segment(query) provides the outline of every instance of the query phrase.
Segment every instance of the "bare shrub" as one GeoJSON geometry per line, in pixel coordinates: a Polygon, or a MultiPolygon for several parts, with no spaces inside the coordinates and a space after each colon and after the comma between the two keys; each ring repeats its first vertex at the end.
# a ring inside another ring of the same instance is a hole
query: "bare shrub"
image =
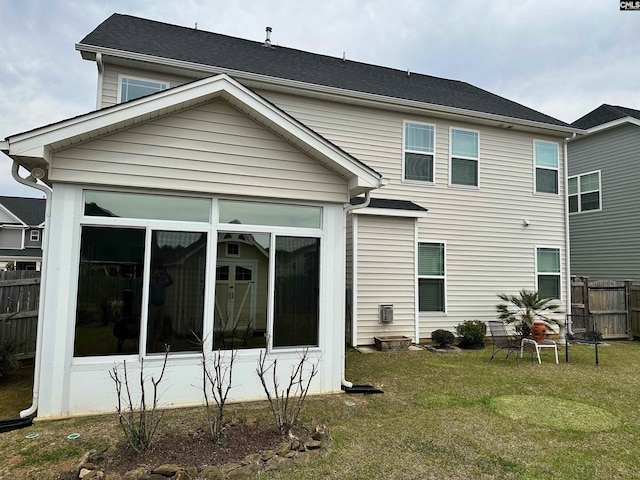
{"type": "Polygon", "coordinates": [[[277,372],[277,358],[267,365],[267,355],[265,351],[261,352],[256,370],[268,399],[277,426],[283,434],[290,434],[291,429],[296,423],[303,404],[306,398],[312,379],[318,374],[317,362],[313,363],[309,355],[309,349],[305,348],[298,363],[292,368],[286,388],[280,389],[277,372]],[[269,370],[271,370],[271,390],[268,384],[269,370]]]}
{"type": "Polygon", "coordinates": [[[201,341],[202,350],[203,386],[206,414],[212,440],[217,444],[221,444],[224,440],[225,433],[224,418],[224,410],[227,398],[232,385],[232,379],[233,367],[237,353],[237,349],[227,350],[228,351],[218,350],[213,353],[211,363],[211,367],[209,367],[203,341],[201,341]],[[214,401],[216,408],[211,405],[210,398],[214,401]]]}
{"type": "Polygon", "coordinates": [[[138,405],[134,406],[127,370],[126,359],[123,363],[123,375],[122,377],[117,365],[108,373],[114,382],[118,399],[117,409],[119,422],[130,447],[138,454],[145,450],[150,444],[164,413],[158,409],[158,386],[163,379],[170,349],[169,345],[165,345],[165,353],[161,373],[157,380],[152,375],[151,380],[153,388],[152,404],[147,405],[144,371],[144,359],[141,360],[139,379],[140,389],[140,399],[138,405]]]}

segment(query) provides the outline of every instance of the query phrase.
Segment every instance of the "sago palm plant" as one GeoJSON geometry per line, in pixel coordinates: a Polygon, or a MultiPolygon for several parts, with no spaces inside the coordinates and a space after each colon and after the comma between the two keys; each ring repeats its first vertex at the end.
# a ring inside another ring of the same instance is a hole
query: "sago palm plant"
{"type": "Polygon", "coordinates": [[[548,298],[541,298],[537,291],[530,291],[523,289],[516,295],[498,294],[499,298],[506,303],[497,305],[498,318],[509,323],[516,323],[516,331],[523,336],[527,336],[534,321],[542,321],[546,324],[548,329],[554,332],[551,324],[560,324],[561,321],[551,315],[562,313],[561,305],[554,303],[554,299],[548,298]]]}

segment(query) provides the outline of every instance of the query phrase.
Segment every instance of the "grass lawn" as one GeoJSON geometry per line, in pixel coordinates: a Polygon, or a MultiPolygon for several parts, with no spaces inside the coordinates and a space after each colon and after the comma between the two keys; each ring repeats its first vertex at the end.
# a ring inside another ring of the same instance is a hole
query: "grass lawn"
{"type": "MultiPolygon", "coordinates": [[[[490,350],[464,351],[458,355],[445,355],[422,351],[364,354],[349,350],[347,356],[347,378],[355,383],[370,383],[383,389],[385,394],[366,396],[345,394],[308,398],[301,418],[309,427],[325,423],[330,429],[334,445],[325,455],[292,470],[262,473],[259,479],[429,479],[613,479],[640,478],[640,420],[638,395],[640,391],[640,342],[614,342],[601,349],[600,365],[595,367],[592,347],[571,346],[571,363],[553,364],[551,351],[542,351],[543,363],[531,365],[526,357],[516,367],[513,356],[506,362],[501,354],[489,365],[490,350]]],[[[40,422],[26,429],[0,434],[0,478],[54,478],[56,469],[73,465],[86,449],[104,447],[111,437],[119,436],[115,415],[50,422],[40,422]],[[82,436],[72,442],[65,437],[74,431],[82,436]],[[25,439],[27,433],[40,433],[38,440],[25,439]]],[[[261,421],[270,420],[266,403],[231,405],[230,409],[241,415],[249,412],[261,421]]],[[[176,428],[200,413],[185,409],[166,412],[164,428],[176,428]]]]}

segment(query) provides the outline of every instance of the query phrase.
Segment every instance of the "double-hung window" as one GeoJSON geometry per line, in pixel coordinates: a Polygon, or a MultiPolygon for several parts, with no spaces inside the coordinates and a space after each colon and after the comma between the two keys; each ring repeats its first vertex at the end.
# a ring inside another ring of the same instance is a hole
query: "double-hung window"
{"type": "Polygon", "coordinates": [[[403,164],[403,179],[409,181],[430,182],[434,182],[434,165],[435,143],[435,126],[426,124],[410,122],[405,122],[404,127],[403,164]]]}
{"type": "Polygon", "coordinates": [[[446,312],[445,278],[445,243],[425,243],[418,243],[418,262],[419,312],[446,312]]]}
{"type": "Polygon", "coordinates": [[[574,176],[568,178],[569,210],[570,213],[577,213],[597,210],[601,210],[601,171],[597,171],[574,176]]]}
{"type": "Polygon", "coordinates": [[[540,247],[536,249],[536,269],[537,289],[540,297],[545,298],[560,299],[561,291],[561,277],[560,250],[557,248],[540,247]]]}
{"type": "Polygon", "coordinates": [[[557,143],[534,140],[534,147],[535,173],[535,192],[542,193],[547,193],[558,194],[558,178],[559,174],[558,163],[559,152],[557,143]]]}
{"type": "Polygon", "coordinates": [[[38,230],[31,230],[30,233],[30,241],[33,242],[39,242],[40,240],[40,231],[38,230]]]}
{"type": "Polygon", "coordinates": [[[146,79],[124,76],[120,76],[119,83],[119,92],[118,99],[119,103],[125,102],[156,93],[169,88],[169,84],[165,82],[155,81],[150,79],[146,79]]]}
{"type": "Polygon", "coordinates": [[[479,186],[479,133],[476,131],[452,128],[450,132],[450,147],[451,151],[450,180],[451,185],[479,186]]]}

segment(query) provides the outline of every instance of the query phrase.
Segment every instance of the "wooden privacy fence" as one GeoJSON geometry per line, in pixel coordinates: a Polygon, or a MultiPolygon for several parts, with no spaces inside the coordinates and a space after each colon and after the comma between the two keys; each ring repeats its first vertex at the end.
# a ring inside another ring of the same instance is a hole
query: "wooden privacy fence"
{"type": "Polygon", "coordinates": [[[35,355],[38,312],[40,288],[40,272],[32,271],[1,271],[0,276],[0,345],[14,348],[18,358],[29,358],[35,355]]]}
{"type": "Polygon", "coordinates": [[[605,339],[632,338],[640,335],[640,286],[634,286],[631,281],[596,280],[592,281],[587,277],[572,277],[572,313],[580,315],[592,314],[596,320],[596,326],[605,339]]]}

